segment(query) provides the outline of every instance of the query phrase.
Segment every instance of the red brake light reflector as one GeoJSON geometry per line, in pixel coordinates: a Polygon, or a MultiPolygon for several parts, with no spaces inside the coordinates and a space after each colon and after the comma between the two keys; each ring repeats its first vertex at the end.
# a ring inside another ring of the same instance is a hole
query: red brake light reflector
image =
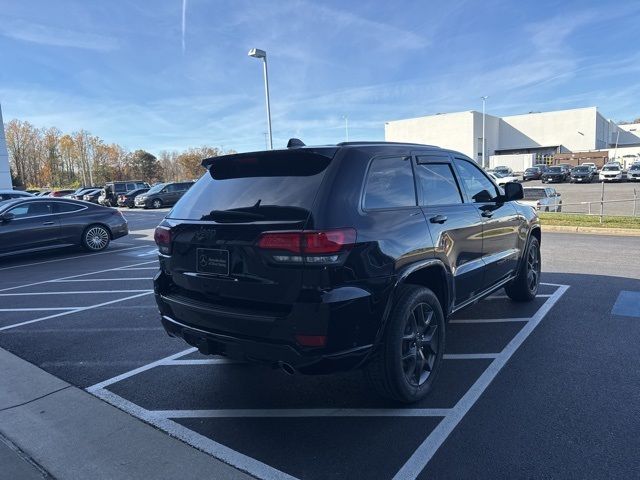
{"type": "Polygon", "coordinates": [[[339,252],[345,247],[352,245],[356,239],[356,233],[355,229],[344,229],[315,232],[310,232],[304,233],[303,242],[303,249],[305,253],[316,254],[326,254],[339,252]]]}
{"type": "Polygon", "coordinates": [[[327,336],[323,335],[295,335],[295,338],[298,344],[309,347],[321,347],[326,345],[327,336]]]}
{"type": "Polygon", "coordinates": [[[154,242],[158,245],[160,253],[167,254],[171,254],[171,242],[172,238],[170,229],[165,227],[160,226],[155,229],[154,234],[154,242]]]}
{"type": "Polygon", "coordinates": [[[300,232],[266,232],[259,237],[258,244],[259,248],[271,250],[280,250],[289,251],[295,253],[301,253],[302,233],[300,232]]]}

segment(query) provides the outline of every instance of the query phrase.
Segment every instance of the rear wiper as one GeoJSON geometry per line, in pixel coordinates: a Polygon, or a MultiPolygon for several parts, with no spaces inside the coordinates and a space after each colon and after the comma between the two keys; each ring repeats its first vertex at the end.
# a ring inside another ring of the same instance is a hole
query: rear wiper
{"type": "Polygon", "coordinates": [[[261,220],[265,219],[264,215],[251,212],[235,210],[212,210],[209,214],[202,216],[201,220],[210,220],[222,222],[244,221],[261,220]]]}

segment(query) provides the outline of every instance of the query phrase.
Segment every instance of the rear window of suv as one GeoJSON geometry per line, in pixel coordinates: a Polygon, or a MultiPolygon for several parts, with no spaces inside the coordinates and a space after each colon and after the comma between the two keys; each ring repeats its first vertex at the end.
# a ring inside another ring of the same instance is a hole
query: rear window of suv
{"type": "Polygon", "coordinates": [[[202,176],[187,192],[168,215],[168,218],[190,220],[209,220],[222,223],[229,222],[245,222],[277,220],[305,220],[308,216],[314,200],[335,149],[328,149],[328,156],[307,151],[273,152],[261,152],[257,154],[244,154],[211,159],[210,171],[202,176]]]}

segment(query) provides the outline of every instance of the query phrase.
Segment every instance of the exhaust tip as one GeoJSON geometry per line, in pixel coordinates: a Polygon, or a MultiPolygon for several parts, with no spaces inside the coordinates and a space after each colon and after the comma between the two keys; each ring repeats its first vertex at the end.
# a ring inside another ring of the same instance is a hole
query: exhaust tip
{"type": "Polygon", "coordinates": [[[282,371],[289,375],[294,375],[296,372],[294,368],[289,364],[284,362],[279,362],[279,366],[282,371]]]}

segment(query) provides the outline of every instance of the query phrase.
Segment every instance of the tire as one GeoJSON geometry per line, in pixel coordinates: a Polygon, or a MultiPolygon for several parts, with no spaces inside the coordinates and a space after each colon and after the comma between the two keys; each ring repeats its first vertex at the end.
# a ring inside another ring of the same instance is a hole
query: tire
{"type": "Polygon", "coordinates": [[[96,225],[91,225],[86,228],[82,235],[82,245],[86,250],[94,252],[101,251],[107,248],[110,242],[110,238],[111,236],[109,231],[104,225],[94,224],[96,225]]]}
{"type": "Polygon", "coordinates": [[[562,208],[561,204],[559,204],[556,211],[557,213],[561,213],[562,212],[562,208]]]}
{"type": "Polygon", "coordinates": [[[405,403],[413,403],[425,397],[430,391],[440,369],[445,343],[445,321],[441,306],[435,294],[427,288],[414,285],[404,285],[398,288],[396,301],[391,311],[382,341],[365,368],[365,376],[370,384],[381,396],[405,403]]]}
{"type": "Polygon", "coordinates": [[[505,287],[506,294],[514,301],[523,302],[535,299],[539,287],[541,266],[540,246],[537,237],[531,236],[526,250],[521,262],[516,278],[505,287]]]}
{"type": "Polygon", "coordinates": [[[162,208],[163,204],[162,200],[158,199],[154,199],[151,204],[152,208],[157,209],[162,208]]]}

